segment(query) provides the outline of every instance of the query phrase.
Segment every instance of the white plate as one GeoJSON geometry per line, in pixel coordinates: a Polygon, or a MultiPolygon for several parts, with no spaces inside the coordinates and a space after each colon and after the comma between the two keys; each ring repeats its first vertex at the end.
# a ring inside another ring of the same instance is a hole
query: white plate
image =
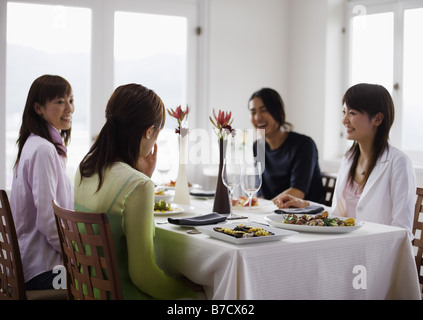
{"type": "MultiPolygon", "coordinates": [[[[187,188],[190,190],[195,189],[199,189],[202,187],[198,184],[193,184],[187,188]]],[[[165,184],[165,188],[168,190],[175,190],[175,186],[172,186],[168,184],[165,184]]]]}
{"type": "Polygon", "coordinates": [[[283,230],[269,226],[263,225],[252,222],[250,223],[237,223],[212,225],[202,226],[198,226],[194,228],[209,236],[214,238],[236,244],[247,244],[264,242],[273,241],[277,241],[297,233],[292,231],[287,230],[283,230]],[[274,235],[264,236],[260,237],[242,238],[236,238],[230,235],[215,231],[214,228],[218,227],[233,228],[241,224],[248,226],[261,228],[267,231],[274,233],[274,235]]]}
{"type": "Polygon", "coordinates": [[[162,200],[166,202],[170,202],[170,199],[172,199],[174,195],[172,194],[165,193],[164,195],[155,195],[155,202],[158,202],[162,200]]]}
{"type": "MultiPolygon", "coordinates": [[[[258,202],[258,205],[254,206],[251,207],[251,210],[261,210],[265,207],[269,206],[269,212],[275,210],[273,209],[277,209],[276,205],[271,201],[269,200],[259,198],[257,202],[258,202]]],[[[233,211],[234,210],[247,211],[249,210],[249,206],[232,206],[233,211]]],[[[204,202],[207,204],[213,206],[214,204],[214,199],[209,199],[204,202]]]]}
{"type": "Polygon", "coordinates": [[[364,222],[356,220],[354,226],[335,227],[327,226],[316,226],[302,225],[290,224],[284,223],[285,215],[275,214],[265,216],[265,220],[269,222],[272,225],[278,228],[286,229],[301,232],[324,233],[347,233],[356,230],[360,228],[364,225],[364,222]]]}
{"type": "Polygon", "coordinates": [[[171,208],[171,210],[167,211],[162,211],[164,212],[154,210],[154,215],[160,216],[164,216],[177,214],[181,213],[185,211],[181,206],[173,205],[172,203],[171,208]]]}

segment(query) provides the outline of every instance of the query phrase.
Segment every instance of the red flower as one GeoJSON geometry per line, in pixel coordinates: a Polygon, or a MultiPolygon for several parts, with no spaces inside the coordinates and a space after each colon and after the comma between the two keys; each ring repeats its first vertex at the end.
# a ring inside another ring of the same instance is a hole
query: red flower
{"type": "Polygon", "coordinates": [[[188,104],[185,111],[182,111],[182,110],[181,106],[178,106],[174,111],[173,109],[167,110],[169,115],[176,119],[177,119],[178,125],[178,126],[175,130],[175,131],[177,134],[181,134],[182,132],[182,136],[184,136],[188,133],[188,129],[184,128],[182,128],[182,123],[184,120],[184,119],[188,117],[189,109],[188,104]]]}
{"type": "Polygon", "coordinates": [[[227,135],[232,134],[233,137],[235,135],[235,131],[231,126],[233,119],[231,119],[232,113],[230,112],[226,112],[219,110],[218,113],[217,117],[214,108],[213,110],[213,114],[214,120],[210,115],[209,118],[212,123],[216,128],[218,130],[217,134],[220,139],[224,139],[227,135]]]}
{"type": "Polygon", "coordinates": [[[187,106],[185,111],[182,111],[182,110],[181,106],[178,106],[175,111],[173,109],[167,110],[170,116],[171,116],[177,119],[178,121],[178,123],[183,121],[186,115],[187,116],[189,112],[189,107],[187,106]]]}

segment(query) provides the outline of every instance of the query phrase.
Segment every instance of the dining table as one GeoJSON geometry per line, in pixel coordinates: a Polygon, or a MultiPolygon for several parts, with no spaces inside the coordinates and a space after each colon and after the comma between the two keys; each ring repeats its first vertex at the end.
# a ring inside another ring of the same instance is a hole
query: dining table
{"type": "Polygon", "coordinates": [[[346,232],[303,231],[287,230],[270,223],[269,217],[279,216],[274,211],[278,208],[270,201],[259,199],[257,205],[251,208],[251,216],[248,207],[233,207],[233,212],[238,219],[225,221],[209,226],[189,226],[170,223],[168,218],[179,219],[200,217],[212,213],[214,198],[190,197],[190,204],[176,205],[180,210],[170,213],[162,212],[155,215],[155,249],[157,265],[166,273],[173,276],[183,275],[193,282],[202,286],[206,298],[212,300],[385,300],[421,300],[421,295],[412,245],[406,230],[402,228],[363,221],[352,231],[346,232]],[[225,227],[235,225],[247,225],[255,223],[267,230],[285,231],[286,235],[272,241],[236,243],[228,241],[231,236],[217,238],[213,234],[197,231],[206,228],[225,227]]]}

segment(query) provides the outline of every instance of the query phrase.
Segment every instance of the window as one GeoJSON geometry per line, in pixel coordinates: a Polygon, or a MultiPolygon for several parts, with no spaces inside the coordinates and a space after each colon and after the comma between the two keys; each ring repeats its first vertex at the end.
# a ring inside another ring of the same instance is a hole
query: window
{"type": "Polygon", "coordinates": [[[368,82],[381,84],[390,90],[393,86],[393,57],[394,21],[392,12],[369,15],[359,16],[353,19],[352,24],[352,60],[351,73],[352,83],[368,82]],[[376,44],[374,39],[378,39],[376,44]]]}
{"type": "Polygon", "coordinates": [[[423,122],[423,101],[421,97],[421,91],[423,87],[423,44],[422,40],[423,32],[423,8],[417,9],[404,10],[404,53],[403,86],[403,123],[402,146],[407,150],[414,151],[423,151],[423,146],[421,142],[423,139],[423,131],[421,127],[423,122]]]}
{"type": "Polygon", "coordinates": [[[174,108],[179,105],[186,103],[187,53],[187,19],[183,17],[127,12],[115,12],[114,53],[114,80],[115,86],[125,83],[136,82],[153,89],[161,98],[166,106],[174,108]]]}
{"type": "Polygon", "coordinates": [[[17,148],[16,144],[22,120],[22,114],[29,89],[33,81],[40,76],[46,74],[60,75],[69,81],[73,89],[75,100],[75,111],[73,115],[72,133],[71,142],[68,149],[68,164],[69,176],[73,179],[74,172],[83,156],[87,152],[89,145],[90,72],[91,54],[91,10],[86,8],[80,8],[52,5],[46,5],[8,2],[7,7],[7,30],[6,93],[6,187],[11,188],[14,163],[17,155],[17,148]]]}
{"type": "Polygon", "coordinates": [[[423,138],[423,133],[420,127],[423,120],[423,101],[420,97],[420,92],[423,85],[423,62],[421,58],[423,54],[423,44],[421,40],[423,32],[423,5],[420,1],[406,0],[398,1],[351,1],[348,9],[351,17],[350,32],[350,61],[349,86],[361,82],[377,83],[386,87],[393,97],[396,109],[395,122],[391,132],[391,141],[410,155],[416,163],[423,164],[423,146],[420,142],[423,138]]]}
{"type": "MultiPolygon", "coordinates": [[[[187,97],[187,19],[183,17],[118,11],[115,13],[114,34],[114,80],[115,86],[132,82],[139,83],[154,90],[162,99],[166,107],[174,109],[181,104],[185,108],[187,97]]],[[[164,130],[160,134],[157,142],[159,154],[157,168],[152,177],[154,181],[161,181],[165,175],[176,180],[178,157],[173,155],[178,155],[178,141],[174,129],[177,125],[173,118],[168,116],[164,130]]]]}
{"type": "MultiPolygon", "coordinates": [[[[68,172],[71,180],[83,156],[88,152],[93,137],[97,135],[104,123],[104,110],[110,95],[118,85],[131,82],[140,83],[156,91],[168,109],[187,104],[197,106],[196,55],[197,48],[195,30],[197,23],[197,0],[110,0],[106,1],[90,0],[0,0],[0,49],[5,43],[6,55],[0,50],[0,72],[5,66],[5,75],[0,74],[0,117],[4,114],[6,118],[0,128],[0,154],[5,149],[6,161],[0,161],[0,187],[10,189],[17,152],[16,143],[21,122],[22,113],[30,86],[35,79],[44,74],[57,74],[67,79],[73,87],[75,99],[75,111],[73,117],[72,137],[68,150],[68,172]],[[3,101],[3,91],[6,97],[3,101]]],[[[160,143],[167,141],[167,136],[177,139],[174,129],[175,125],[168,116],[167,127],[160,136],[160,143]]],[[[190,116],[190,127],[196,124],[196,110],[190,116]]]]}

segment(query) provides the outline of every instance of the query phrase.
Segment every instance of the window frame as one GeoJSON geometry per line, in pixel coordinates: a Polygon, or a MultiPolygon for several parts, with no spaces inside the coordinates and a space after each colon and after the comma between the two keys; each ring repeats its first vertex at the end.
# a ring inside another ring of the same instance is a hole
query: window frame
{"type": "MultiPolygon", "coordinates": [[[[197,0],[110,0],[106,1],[100,0],[0,0],[0,128],[4,131],[0,136],[0,159],[5,159],[6,155],[6,78],[7,16],[7,2],[86,8],[91,10],[92,27],[91,46],[91,71],[90,88],[91,92],[89,104],[89,132],[92,141],[101,129],[105,121],[104,110],[108,100],[114,89],[114,15],[114,11],[123,11],[164,15],[182,16],[187,17],[188,24],[187,73],[187,102],[191,105],[199,105],[201,101],[199,97],[203,89],[203,83],[196,80],[202,77],[197,64],[197,60],[199,45],[195,31],[198,21],[200,8],[197,0]]],[[[5,161],[0,162],[0,188],[6,188],[6,174],[5,161]]],[[[201,126],[197,112],[194,107],[190,116],[190,127],[201,126]]]]}
{"type": "Polygon", "coordinates": [[[346,33],[347,37],[346,46],[346,60],[347,64],[345,80],[347,87],[351,86],[352,66],[352,23],[353,17],[362,14],[374,14],[388,12],[393,12],[394,20],[393,78],[394,88],[397,83],[400,89],[386,88],[391,92],[395,107],[395,120],[391,131],[390,138],[392,143],[400,148],[410,155],[415,165],[423,168],[423,151],[414,151],[404,150],[401,145],[402,137],[403,115],[403,90],[404,46],[404,12],[410,9],[423,8],[423,1],[415,0],[348,0],[346,8],[346,33]]]}

